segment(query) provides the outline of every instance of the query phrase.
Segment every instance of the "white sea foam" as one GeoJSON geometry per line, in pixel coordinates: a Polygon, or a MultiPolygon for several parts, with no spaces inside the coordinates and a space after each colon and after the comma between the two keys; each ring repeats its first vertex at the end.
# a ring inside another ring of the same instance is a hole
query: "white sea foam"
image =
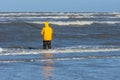
{"type": "MultiPolygon", "coordinates": [[[[93,21],[69,21],[69,22],[57,21],[55,22],[53,21],[48,22],[51,24],[58,25],[90,25],[94,23],[93,21]]],[[[36,21],[34,22],[26,22],[29,23],[42,24],[44,23],[42,22],[36,21]]]]}
{"type": "Polygon", "coordinates": [[[3,50],[2,47],[1,49],[0,47],[0,54],[3,50]]]}
{"type": "MultiPolygon", "coordinates": [[[[120,21],[66,21],[68,22],[60,21],[49,21],[50,24],[59,25],[86,25],[99,24],[120,24],[120,21]]],[[[17,19],[12,19],[15,21],[12,21],[2,20],[0,23],[4,23],[2,24],[9,23],[25,23],[32,24],[30,23],[37,24],[42,24],[45,22],[39,21],[19,21],[19,22],[15,20],[17,19]],[[7,22],[4,22],[5,21],[7,22]]]]}
{"type": "Polygon", "coordinates": [[[56,53],[54,54],[59,53],[77,53],[92,52],[105,52],[116,51],[120,51],[120,47],[108,46],[75,46],[71,47],[67,47],[54,49],[49,50],[37,49],[20,49],[14,48],[10,49],[12,48],[1,49],[2,51],[1,50],[0,55],[21,55],[34,54],[49,53],[56,53]]]}
{"type": "MultiPolygon", "coordinates": [[[[51,21],[53,22],[49,22],[50,24],[61,25],[90,25],[95,23],[102,24],[115,24],[120,23],[120,21],[70,21],[66,22],[60,21],[55,21],[57,22],[51,21]]],[[[29,23],[42,24],[44,23],[42,22],[37,21],[33,22],[26,22],[29,23]]]]}
{"type": "Polygon", "coordinates": [[[29,59],[17,59],[19,60],[15,59],[11,59],[13,60],[8,59],[4,60],[0,60],[0,63],[5,63],[18,62],[16,63],[21,62],[38,62],[51,61],[62,61],[71,60],[75,60],[88,59],[94,59],[107,58],[116,58],[120,57],[120,56],[117,56],[113,55],[111,56],[89,56],[75,57],[61,57],[55,58],[43,59],[39,58],[29,59]]]}
{"type": "Polygon", "coordinates": [[[115,16],[117,17],[115,18],[120,18],[120,14],[119,14],[115,16]]]}
{"type": "Polygon", "coordinates": [[[62,19],[67,18],[93,18],[102,17],[102,16],[106,18],[119,18],[120,17],[120,13],[68,13],[70,12],[66,13],[59,12],[57,13],[58,12],[51,13],[47,12],[43,13],[32,13],[26,12],[24,13],[0,13],[0,18],[12,18],[16,17],[21,18],[30,18],[28,19],[33,18],[48,18],[57,19],[61,18],[59,19],[64,18],[62,19]],[[106,16],[106,15],[110,15],[111,16],[106,16]]]}
{"type": "Polygon", "coordinates": [[[22,17],[23,16],[19,17],[13,17],[15,16],[11,17],[0,17],[0,19],[15,19],[13,18],[22,19],[48,19],[46,18],[55,19],[62,19],[69,18],[69,16],[42,16],[38,17],[34,16],[22,17]]]}
{"type": "Polygon", "coordinates": [[[120,18],[120,13],[78,13],[80,12],[76,13],[63,13],[65,12],[61,13],[60,12],[52,13],[48,12],[44,13],[40,12],[42,13],[31,13],[27,12],[25,13],[0,13],[0,23],[23,23],[23,22],[28,23],[42,24],[44,23],[40,20],[44,20],[43,21],[47,19],[48,19],[48,20],[51,24],[60,25],[90,25],[95,23],[102,24],[115,24],[120,23],[120,21],[118,20],[116,21],[112,20],[114,21],[109,21],[109,18],[120,18]],[[97,18],[105,18],[105,22],[104,20],[100,21],[96,21],[97,18]],[[74,18],[75,19],[74,21],[72,20],[71,22],[70,18],[74,18]],[[92,20],[89,21],[89,19],[87,20],[85,20],[88,18],[91,18],[92,20]],[[81,22],[81,18],[87,18],[83,19],[81,22]],[[80,18],[80,20],[78,19],[76,18],[80,18]],[[58,20],[53,20],[56,19],[58,20]],[[92,19],[93,17],[94,19],[92,19]],[[65,22],[64,20],[65,18],[65,22]],[[107,18],[107,22],[106,20],[107,18]]]}
{"type": "Polygon", "coordinates": [[[34,16],[31,15],[27,16],[23,15],[25,16],[20,16],[16,15],[18,16],[14,15],[12,16],[10,15],[6,16],[1,16],[0,19],[5,19],[14,18],[27,19],[69,19],[74,18],[75,19],[82,18],[80,19],[84,18],[88,19],[87,18],[89,19],[90,18],[100,18],[98,17],[109,18],[107,19],[112,18],[120,18],[120,15],[112,16],[101,16],[87,15],[53,15],[55,16],[51,15],[53,16],[47,15],[46,17],[45,15],[43,16],[32,15],[34,16]],[[10,16],[10,17],[9,18],[9,16],[10,16]]]}

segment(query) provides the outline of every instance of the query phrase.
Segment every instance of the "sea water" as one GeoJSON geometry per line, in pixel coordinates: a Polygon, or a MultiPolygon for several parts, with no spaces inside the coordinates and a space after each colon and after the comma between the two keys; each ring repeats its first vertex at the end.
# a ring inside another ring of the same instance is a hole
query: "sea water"
{"type": "Polygon", "coordinates": [[[16,13],[10,12],[12,13],[0,13],[0,80],[119,80],[120,68],[120,13],[82,13],[78,12],[72,13],[59,13],[61,12],[55,13],[48,12],[44,13],[43,12],[31,13],[26,12],[22,13],[16,13]],[[54,30],[52,44],[52,49],[50,50],[43,50],[42,47],[42,37],[40,34],[40,32],[43,26],[43,21],[48,21],[53,29],[54,30]]]}

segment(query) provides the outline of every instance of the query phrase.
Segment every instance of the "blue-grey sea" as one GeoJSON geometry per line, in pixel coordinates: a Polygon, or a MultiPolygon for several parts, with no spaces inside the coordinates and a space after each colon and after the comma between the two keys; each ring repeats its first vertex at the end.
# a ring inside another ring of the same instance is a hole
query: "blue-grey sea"
{"type": "Polygon", "coordinates": [[[120,75],[119,77],[120,71],[120,13],[113,12],[109,13],[105,12],[70,12],[1,12],[0,15],[0,80],[120,80],[120,75]],[[47,50],[43,50],[42,47],[42,37],[40,33],[41,30],[44,25],[43,24],[44,21],[48,21],[53,29],[53,32],[52,49],[47,50]]]}

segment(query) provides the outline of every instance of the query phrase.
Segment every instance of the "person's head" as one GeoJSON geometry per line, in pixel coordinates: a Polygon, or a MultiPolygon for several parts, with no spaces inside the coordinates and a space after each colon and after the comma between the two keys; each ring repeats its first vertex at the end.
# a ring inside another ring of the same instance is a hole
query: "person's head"
{"type": "Polygon", "coordinates": [[[44,22],[44,26],[47,27],[49,27],[49,23],[48,22],[44,22]]]}

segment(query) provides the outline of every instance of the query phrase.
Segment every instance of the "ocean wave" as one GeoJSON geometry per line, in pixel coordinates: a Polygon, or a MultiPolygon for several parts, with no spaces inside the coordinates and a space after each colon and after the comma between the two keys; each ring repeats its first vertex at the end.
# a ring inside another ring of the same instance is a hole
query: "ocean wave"
{"type": "Polygon", "coordinates": [[[24,18],[28,19],[37,18],[41,18],[41,19],[45,18],[48,19],[46,18],[55,19],[59,19],[64,18],[62,19],[67,18],[120,18],[120,13],[114,13],[116,12],[112,13],[94,13],[96,12],[92,13],[88,13],[76,12],[71,13],[73,12],[42,12],[44,13],[40,12],[32,12],[34,13],[30,12],[32,13],[28,12],[22,12],[24,13],[20,12],[22,13],[17,12],[19,13],[13,13],[15,12],[11,13],[13,12],[9,13],[0,13],[0,18],[24,18]]]}
{"type": "Polygon", "coordinates": [[[120,47],[116,46],[73,46],[71,47],[66,47],[54,49],[47,50],[39,49],[26,49],[12,48],[0,48],[0,56],[3,55],[24,55],[33,54],[48,53],[56,53],[54,54],[61,53],[77,53],[92,52],[107,52],[116,51],[120,51],[120,47]]]}
{"type": "Polygon", "coordinates": [[[115,18],[120,18],[120,14],[115,16],[117,17],[115,18]]]}
{"type": "Polygon", "coordinates": [[[115,19],[120,18],[120,15],[110,16],[102,16],[88,15],[55,15],[49,16],[51,15],[44,16],[46,15],[42,15],[36,16],[38,15],[34,15],[24,16],[26,15],[22,16],[23,15],[20,16],[16,15],[18,16],[14,15],[12,16],[10,15],[6,16],[1,16],[0,19],[10,19],[11,17],[11,19],[15,18],[22,19],[86,19],[95,18],[93,19],[97,18],[95,19],[100,18],[107,18],[107,19],[111,18],[115,19]]]}
{"type": "MultiPolygon", "coordinates": [[[[112,23],[112,25],[116,24],[120,24],[120,21],[49,21],[50,24],[62,26],[73,25],[83,25],[81,26],[87,25],[100,24],[106,24],[111,25],[112,23]]],[[[8,22],[8,24],[12,23],[10,24],[15,23],[21,23],[34,24],[42,24],[45,22],[43,21],[24,21],[20,20],[19,22],[19,20],[17,21],[14,19],[13,21],[7,20],[1,20],[0,23],[3,24],[7,24],[8,22]]]]}
{"type": "Polygon", "coordinates": [[[75,56],[71,57],[65,57],[51,58],[46,59],[48,58],[44,59],[46,58],[36,58],[30,59],[32,58],[22,59],[3,59],[1,60],[0,58],[0,63],[7,63],[16,62],[14,63],[18,62],[16,63],[21,62],[40,62],[53,61],[61,61],[72,60],[76,60],[89,59],[100,59],[105,58],[103,59],[108,58],[120,58],[120,55],[110,55],[106,56],[83,56],[73,57],[75,56]]]}
{"type": "MultiPolygon", "coordinates": [[[[72,13],[66,12],[68,13],[64,12],[1,12],[0,15],[7,16],[12,15],[10,16],[18,15],[16,16],[27,15],[66,15],[71,14],[75,14],[77,13],[72,13]]],[[[78,12],[77,14],[79,14],[78,12]]]]}
{"type": "MultiPolygon", "coordinates": [[[[99,24],[119,24],[120,22],[120,21],[67,21],[69,22],[58,21],[54,22],[52,21],[48,23],[51,23],[49,24],[60,25],[86,25],[99,24]]],[[[29,23],[42,24],[44,23],[42,22],[37,21],[33,22],[26,22],[29,23]]]]}
{"type": "MultiPolygon", "coordinates": [[[[120,21],[65,21],[67,22],[63,21],[49,21],[50,24],[62,26],[63,25],[67,25],[65,26],[70,25],[84,25],[82,26],[86,25],[99,24],[120,24],[120,21]]],[[[0,22],[0,24],[5,24],[9,23],[7,24],[11,23],[9,24],[16,23],[21,23],[34,24],[42,24],[45,22],[41,21],[21,21],[23,20],[19,21],[6,21],[4,20],[0,22]]]]}

